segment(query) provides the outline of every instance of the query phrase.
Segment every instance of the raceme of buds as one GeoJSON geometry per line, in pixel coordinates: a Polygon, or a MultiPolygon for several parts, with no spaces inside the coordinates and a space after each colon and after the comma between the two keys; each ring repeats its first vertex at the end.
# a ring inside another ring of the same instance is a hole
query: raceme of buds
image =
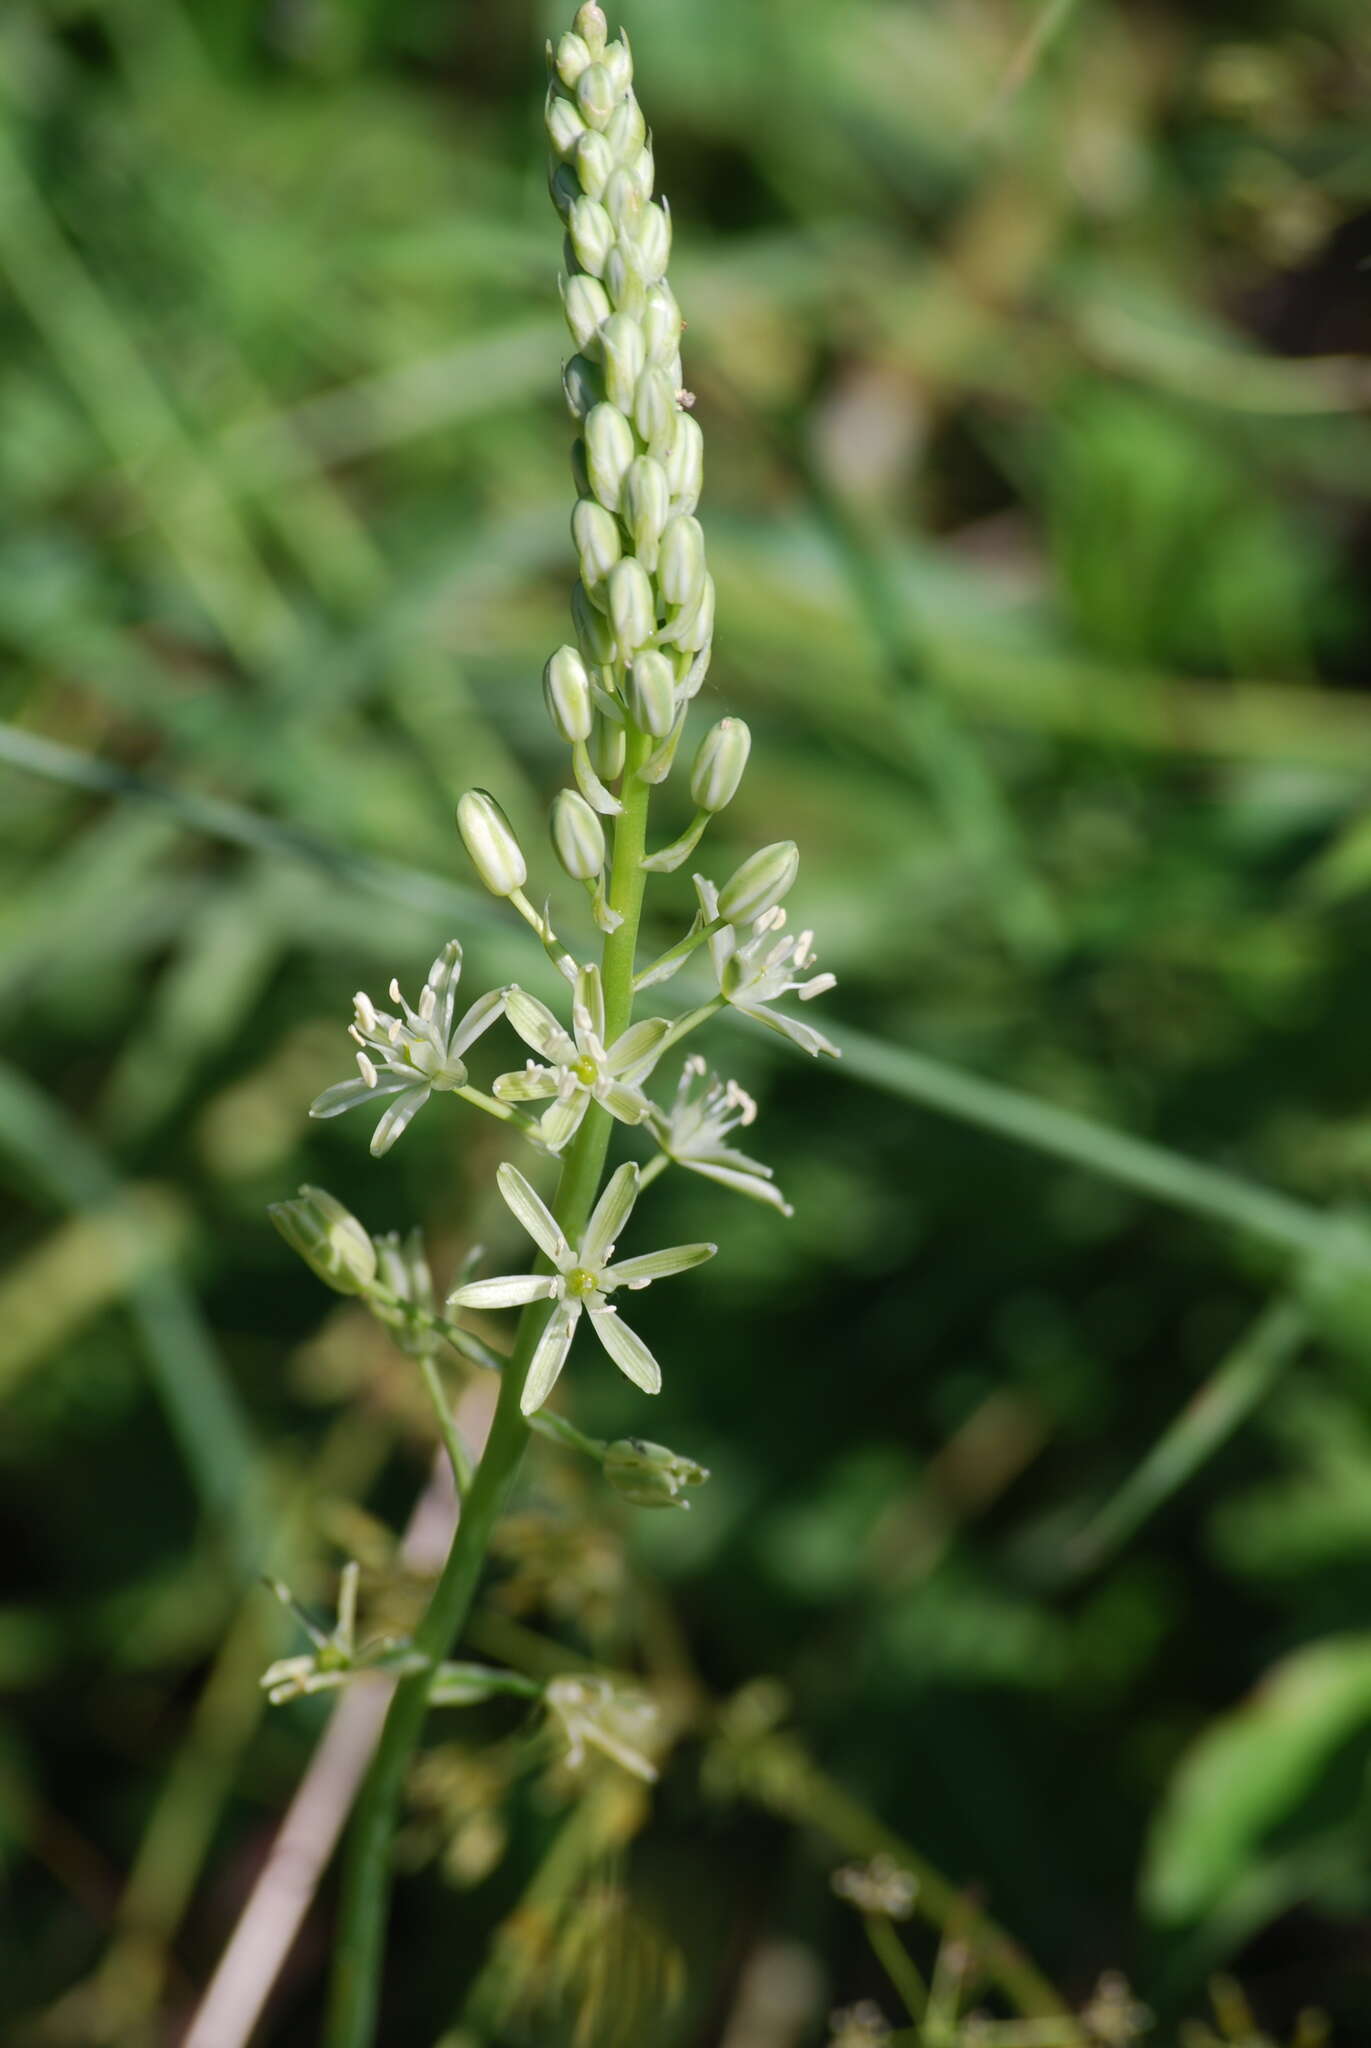
{"type": "Polygon", "coordinates": [[[794,883],[798,869],[798,849],[793,841],[782,841],[763,848],[743,863],[720,889],[718,895],[718,912],[730,925],[750,924],[782,901],[794,883]]]}
{"type": "Polygon", "coordinates": [[[705,1467],[663,1446],[640,1439],[622,1439],[610,1444],[603,1455],[602,1470],[614,1490],[633,1505],[651,1508],[690,1508],[690,1501],[681,1497],[683,1489],[703,1484],[710,1475],[705,1467]]]}
{"type": "Polygon", "coordinates": [[[367,1292],[377,1274],[377,1251],[363,1225],[326,1190],[302,1185],[296,1199],[270,1205],[267,1213],[283,1238],[327,1285],[342,1294],[361,1295],[367,1292]]]}
{"type": "Polygon", "coordinates": [[[481,881],[495,896],[508,897],[522,889],[527,877],[527,866],[517,840],[501,808],[489,794],[480,790],[469,790],[461,797],[457,811],[457,822],[465,847],[481,881]]]}

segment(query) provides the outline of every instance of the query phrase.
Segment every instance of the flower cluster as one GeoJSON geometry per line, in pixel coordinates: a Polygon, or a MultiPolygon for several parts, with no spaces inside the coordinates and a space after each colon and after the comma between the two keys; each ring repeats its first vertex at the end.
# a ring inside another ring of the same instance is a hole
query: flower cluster
{"type": "MultiPolygon", "coordinates": [[[[480,881],[526,920],[554,968],[548,993],[512,984],[490,990],[458,1015],[462,945],[445,945],[413,1007],[392,980],[387,1010],[359,992],[351,1026],[358,1074],[320,1094],[310,1113],[323,1120],[372,1102],[383,1105],[370,1150],[384,1155],[433,1096],[448,1094],[501,1121],[562,1169],[557,1192],[545,1200],[513,1164],[499,1167],[499,1191],[539,1254],[526,1271],[486,1278],[464,1273],[441,1312],[418,1238],[372,1237],[333,1198],[314,1188],[273,1211],[281,1231],[330,1287],[362,1297],[428,1367],[444,1342],[488,1362],[495,1354],[460,1319],[509,1307],[526,1312],[518,1344],[521,1410],[534,1416],[554,1388],[579,1327],[588,1326],[616,1366],[643,1392],[657,1392],[662,1372],[646,1343],[620,1316],[620,1297],[712,1257],[713,1244],[689,1244],[617,1259],[615,1245],[643,1189],[673,1165],[790,1215],[769,1167],[727,1141],[757,1118],[753,1098],[691,1053],[665,1103],[653,1099],[654,1077],[668,1050],[727,1006],[813,1055],[837,1052],[826,1036],[782,1006],[791,995],[804,1005],[833,986],[833,975],[815,972],[810,933],[787,934],[785,905],[800,868],[795,842],[782,838],[741,859],[720,885],[696,873],[688,930],[642,968],[636,948],[646,882],[678,871],[741,789],[753,741],[745,722],[727,715],[712,724],[694,751],[681,830],[650,852],[646,818],[653,791],[666,782],[711,657],[716,597],[698,517],[704,444],[680,363],[682,317],[667,277],[672,220],[655,194],[653,149],[634,90],[632,56],[592,0],[550,51],[546,119],[552,199],[565,227],[562,299],[572,344],[562,383],[574,422],[572,538],[579,572],[571,596],[571,636],[546,662],[542,693],[556,737],[569,751],[569,777],[550,805],[551,844],[561,869],[585,890],[600,958],[554,929],[552,905],[529,897],[529,861],[509,820],[489,792],[469,789],[456,807],[460,835],[480,881]],[[634,997],[686,970],[698,977],[695,1009],[633,1019],[634,997]],[[467,1068],[473,1047],[497,1025],[521,1041],[522,1059],[476,1087],[467,1068]],[[594,1200],[611,1132],[650,1154],[616,1167],[594,1200]]],[[[632,1438],[604,1466],[625,1497],[672,1505],[703,1469],[632,1438]]]]}

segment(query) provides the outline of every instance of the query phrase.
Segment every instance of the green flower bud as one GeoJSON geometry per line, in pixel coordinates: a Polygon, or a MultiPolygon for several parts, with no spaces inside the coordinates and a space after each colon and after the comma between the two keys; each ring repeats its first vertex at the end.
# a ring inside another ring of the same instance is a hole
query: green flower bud
{"type": "Polygon", "coordinates": [[[636,317],[640,317],[645,304],[645,285],[640,273],[630,260],[624,246],[617,242],[606,259],[603,279],[614,307],[636,317]]]}
{"type": "Polygon", "coordinates": [[[582,194],[571,205],[568,221],[568,232],[575,260],[585,272],[597,278],[603,274],[608,255],[615,242],[615,230],[608,214],[600,202],[582,194]]]}
{"type": "Polygon", "coordinates": [[[671,730],[675,715],[675,671],[670,659],[655,649],[646,649],[634,658],[629,681],[629,713],[638,729],[655,738],[664,738],[671,730]]]}
{"type": "Polygon", "coordinates": [[[620,659],[627,662],[652,638],[656,630],[656,602],[650,579],[642,564],[631,556],[620,560],[611,571],[608,580],[609,613],[620,659]]]}
{"type": "Polygon", "coordinates": [[[633,406],[633,420],[640,437],[654,456],[661,457],[672,447],[676,409],[675,390],[661,367],[648,367],[639,378],[635,390],[633,406]]]}
{"type": "Polygon", "coordinates": [[[689,412],[680,409],[673,420],[671,443],[663,458],[672,494],[673,510],[691,513],[697,505],[702,487],[703,469],[703,437],[700,427],[689,412]]]}
{"type": "Polygon", "coordinates": [[[656,570],[661,537],[669,514],[670,492],[665,472],[661,464],[649,456],[639,456],[631,466],[623,486],[621,511],[633,535],[634,551],[650,574],[656,570]]]}
{"type": "Polygon", "coordinates": [[[605,396],[604,379],[600,370],[583,355],[578,354],[570,358],[563,368],[563,390],[568,409],[574,418],[583,419],[594,406],[602,402],[605,396]]]}
{"type": "Polygon", "coordinates": [[[596,0],[588,0],[578,10],[573,23],[575,34],[585,42],[589,58],[594,59],[603,54],[608,36],[607,18],[596,0]]]}
{"type": "Polygon", "coordinates": [[[730,924],[741,925],[750,923],[778,904],[792,888],[798,869],[798,849],[792,840],[768,845],[744,861],[718,893],[719,912],[730,924]]]}
{"type": "Polygon", "coordinates": [[[579,141],[587,132],[583,119],[571,102],[559,95],[550,92],[545,113],[545,124],[551,147],[564,160],[571,157],[579,141]]]}
{"type": "Polygon", "coordinates": [[[644,209],[644,199],[635,181],[626,168],[617,165],[608,180],[601,199],[620,234],[634,237],[644,209]]]}
{"type": "Polygon", "coordinates": [[[605,136],[594,130],[585,130],[577,145],[575,156],[575,170],[586,196],[601,202],[615,165],[614,154],[605,136]]]}
{"type": "Polygon", "coordinates": [[[589,127],[604,130],[620,94],[616,90],[613,78],[603,62],[592,62],[578,77],[575,87],[578,108],[589,127]]]}
{"type": "MultiPolygon", "coordinates": [[[[636,98],[629,96],[622,99],[614,110],[604,132],[617,161],[626,164],[645,147],[647,135],[645,119],[636,98]]],[[[644,196],[651,192],[650,181],[644,196]]]]}
{"type": "Polygon", "coordinates": [[[750,731],[745,721],[728,716],[712,727],[701,742],[692,767],[690,793],[696,807],[713,815],[722,811],[737,793],[750,753],[750,731]]]}
{"type": "Polygon", "coordinates": [[[710,1477],[707,1469],[661,1445],[638,1439],[622,1439],[608,1445],[601,1464],[605,1477],[614,1490],[634,1505],[652,1508],[689,1508],[690,1502],[679,1497],[683,1489],[703,1484],[710,1477]]]}
{"type": "Polygon", "coordinates": [[[568,31],[562,35],[557,45],[554,62],[557,75],[563,85],[573,90],[579,77],[592,61],[591,52],[585,40],[573,31],[568,31]]]}
{"type": "Polygon", "coordinates": [[[284,1239],[322,1281],[342,1295],[365,1295],[377,1275],[376,1247],[360,1222],[326,1190],[303,1185],[297,1199],[270,1205],[267,1213],[284,1239]]]}
{"type": "Polygon", "coordinates": [[[644,366],[644,343],[641,328],[631,316],[623,312],[614,312],[604,323],[601,336],[605,374],[605,396],[625,416],[632,410],[636,385],[644,366]]]}
{"type": "Polygon", "coordinates": [[[608,620],[595,606],[583,584],[578,579],[572,588],[571,615],[580,653],[589,668],[604,667],[613,661],[615,656],[613,634],[608,620]]]}
{"type": "Polygon", "coordinates": [[[663,277],[668,266],[671,244],[670,214],[665,200],[645,205],[632,233],[642,274],[647,282],[655,282],[663,277]]]}
{"type": "Polygon", "coordinates": [[[577,791],[563,788],[554,799],[551,823],[552,840],[559,861],[569,876],[580,881],[595,880],[604,870],[606,854],[605,834],[600,820],[593,809],[577,791]]]}
{"type": "Polygon", "coordinates": [[[599,281],[584,274],[577,273],[565,278],[563,288],[563,304],[568,326],[578,349],[593,358],[599,354],[599,332],[602,325],[610,316],[611,308],[607,293],[599,281]]]}
{"type": "Polygon", "coordinates": [[[647,288],[642,323],[647,358],[652,364],[664,366],[671,364],[678,352],[683,323],[678,305],[669,285],[664,281],[647,288]]]}
{"type": "Polygon", "coordinates": [[[693,607],[684,608],[673,616],[663,636],[684,652],[697,653],[708,647],[713,635],[715,610],[715,588],[713,578],[706,575],[699,595],[693,607]]]}
{"type": "Polygon", "coordinates": [[[496,896],[508,897],[522,888],[527,878],[527,867],[517,840],[501,808],[489,794],[480,790],[469,790],[461,797],[457,810],[458,827],[469,857],[482,883],[496,896]]]}
{"type": "Polygon", "coordinates": [[[623,771],[626,755],[626,732],[621,723],[596,709],[590,744],[591,762],[598,776],[606,782],[612,781],[623,771]]]}
{"type": "Polygon", "coordinates": [[[655,179],[655,160],[651,145],[643,145],[626,166],[645,202],[651,197],[655,179]]]}
{"type": "Polygon", "coordinates": [[[637,452],[632,429],[623,414],[606,402],[593,407],[585,422],[586,467],[592,493],[608,511],[618,512],[624,478],[637,452]]]}
{"type": "Polygon", "coordinates": [[[589,739],[592,723],[590,684],[584,661],[576,649],[564,644],[547,661],[543,675],[545,702],[552,722],[560,737],[569,745],[589,739]]]}
{"type": "Polygon", "coordinates": [[[662,534],[658,574],[662,594],[671,605],[692,607],[699,599],[706,576],[704,536],[699,521],[689,514],[678,514],[670,519],[662,534]]]}
{"type": "Polygon", "coordinates": [[[600,59],[610,77],[615,93],[620,97],[627,93],[632,82],[632,58],[627,42],[621,30],[621,38],[607,44],[600,59]]]}
{"type": "Polygon", "coordinates": [[[618,521],[591,497],[579,499],[572,514],[572,537],[578,553],[582,579],[594,602],[599,588],[623,553],[618,521]]]}

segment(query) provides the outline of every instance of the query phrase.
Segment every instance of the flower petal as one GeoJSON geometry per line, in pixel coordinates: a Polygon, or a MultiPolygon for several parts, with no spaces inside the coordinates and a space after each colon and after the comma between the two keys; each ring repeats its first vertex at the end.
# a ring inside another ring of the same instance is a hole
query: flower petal
{"type": "Polygon", "coordinates": [[[729,1162],[742,1160],[745,1156],[722,1150],[716,1154],[703,1157],[681,1157],[677,1163],[718,1183],[774,1207],[787,1218],[793,1215],[793,1209],[771,1179],[756,1170],[754,1161],[744,1166],[729,1162]]]}
{"type": "Polygon", "coordinates": [[[716,1254],[718,1248],[715,1244],[702,1242],[665,1248],[656,1252],[639,1255],[605,1268],[602,1278],[606,1286],[642,1287],[657,1279],[674,1275],[703,1263],[716,1254]]]}
{"type": "Polygon", "coordinates": [[[525,1178],[512,1164],[505,1162],[497,1169],[497,1182],[501,1195],[511,1212],[546,1256],[556,1263],[569,1252],[567,1243],[552,1214],[525,1178]]]}
{"type": "Polygon", "coordinates": [[[482,1309],[497,1309],[518,1306],[554,1295],[557,1283],[553,1277],[539,1275],[515,1275],[494,1277],[466,1283],[454,1290],[448,1298],[448,1306],[482,1309]]]}
{"type": "Polygon", "coordinates": [[[585,1013],[590,1030],[597,1039],[603,1041],[605,1026],[605,1015],[602,985],[598,966],[591,964],[580,969],[577,976],[574,997],[575,1005],[585,1013]]]}
{"type": "Polygon", "coordinates": [[[560,1151],[580,1127],[589,1104],[589,1094],[585,1089],[577,1087],[573,1092],[551,1104],[539,1120],[539,1133],[542,1143],[552,1152],[560,1151]]]}
{"type": "Polygon", "coordinates": [[[504,1011],[506,1003],[506,990],[500,989],[483,994],[468,1010],[452,1034],[448,1048],[450,1055],[457,1056],[464,1052],[504,1011]]]}
{"type": "Polygon", "coordinates": [[[642,1122],[648,1115],[651,1105],[640,1089],[627,1083],[606,1078],[597,1085],[594,1091],[597,1100],[619,1121],[632,1125],[642,1122]]]}
{"type": "Polygon", "coordinates": [[[590,1312],[591,1324],[602,1345],[616,1365],[636,1385],[649,1394],[659,1393],[661,1385],[660,1367],[643,1340],[624,1324],[612,1306],[590,1312]]]}
{"type": "Polygon", "coordinates": [[[433,989],[436,1000],[434,1022],[440,1038],[445,1041],[450,1031],[455,1006],[456,992],[461,977],[463,953],[460,942],[454,939],[448,943],[432,963],[427,979],[427,985],[433,989]]]}
{"type": "Polygon", "coordinates": [[[607,1052],[606,1065],[612,1074],[624,1080],[640,1082],[648,1076],[656,1062],[662,1042],[673,1028],[668,1020],[660,1018],[645,1018],[631,1026],[617,1038],[607,1052]]]}
{"type": "Polygon", "coordinates": [[[529,1062],[525,1067],[497,1077],[492,1085],[492,1092],[500,1102],[514,1102],[544,1099],[556,1093],[559,1085],[559,1076],[554,1070],[529,1062]]]}
{"type": "Polygon", "coordinates": [[[554,1387],[565,1363],[581,1308],[579,1301],[562,1302],[550,1317],[534,1350],[520,1398],[521,1411],[527,1416],[542,1407],[554,1387]]]}
{"type": "Polygon", "coordinates": [[[370,1142],[370,1150],[373,1156],[380,1157],[393,1146],[418,1111],[429,1100],[430,1088],[426,1085],[398,1094],[377,1125],[370,1142]]]}
{"type": "Polygon", "coordinates": [[[629,1161],[622,1164],[608,1181],[590,1218],[581,1246],[581,1262],[594,1270],[602,1267],[611,1255],[612,1248],[631,1212],[638,1193],[639,1173],[636,1163],[629,1161]]]}
{"type": "Polygon", "coordinates": [[[762,1006],[736,1002],[732,1005],[738,1012],[771,1029],[787,1039],[801,1050],[813,1056],[826,1055],[835,1058],[841,1057],[840,1050],[818,1030],[784,1013],[776,1012],[762,1006]]]}
{"type": "Polygon", "coordinates": [[[354,1107],[397,1092],[407,1085],[404,1081],[378,1082],[374,1088],[359,1078],[352,1078],[324,1090],[310,1106],[308,1114],[315,1119],[327,1119],[341,1114],[354,1107]]]}
{"type": "Polygon", "coordinates": [[[519,987],[511,987],[504,994],[505,1013],[514,1029],[534,1051],[558,1065],[570,1064],[578,1056],[574,1042],[548,1007],[519,987]]]}

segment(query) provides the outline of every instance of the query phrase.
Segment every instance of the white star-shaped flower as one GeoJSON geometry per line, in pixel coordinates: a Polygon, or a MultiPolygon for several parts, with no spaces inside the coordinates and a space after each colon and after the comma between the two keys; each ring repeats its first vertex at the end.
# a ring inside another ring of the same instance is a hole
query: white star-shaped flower
{"type": "Polygon", "coordinates": [[[651,1127],[661,1149],[674,1163],[778,1209],[786,1217],[794,1213],[773,1181],[771,1168],[723,1142],[734,1129],[748,1126],[756,1119],[757,1104],[736,1082],[708,1076],[705,1060],[693,1054],[685,1063],[670,1111],[652,1107],[651,1127]]]}
{"type": "MultiPolygon", "coordinates": [[[[753,922],[751,937],[741,942],[738,931],[730,924],[711,934],[708,944],[720,994],[734,1009],[786,1037],[806,1053],[841,1057],[838,1048],[816,1029],[796,1019],[771,1011],[767,1006],[792,992],[806,1002],[834,987],[837,977],[827,972],[804,979],[795,978],[814,964],[811,931],[777,939],[786,922],[785,910],[777,904],[753,922]]],[[[711,925],[719,919],[718,889],[706,877],[696,874],[694,880],[704,922],[711,925]]]]}
{"type": "Polygon", "coordinates": [[[497,1310],[548,1298],[555,1303],[531,1359],[521,1398],[522,1412],[530,1415],[543,1405],[560,1375],[583,1311],[611,1360],[644,1392],[656,1394],[662,1385],[660,1367],[645,1343],[624,1323],[609,1296],[623,1287],[636,1292],[658,1279],[688,1270],[714,1255],[718,1247],[711,1243],[686,1244],[612,1263],[616,1241],[636,1201],[640,1178],[637,1165],[626,1161],[607,1182],[578,1246],[573,1247],[544,1203],[519,1171],[507,1162],[498,1168],[497,1181],[504,1201],[555,1269],[553,1273],[504,1276],[470,1282],[454,1290],[449,1306],[497,1310]]]}
{"type": "Polygon", "coordinates": [[[403,997],[395,979],[390,983],[390,996],[404,1014],[398,1017],[378,1010],[363,991],[354,997],[354,1020],[348,1031],[356,1042],[359,1077],[326,1089],[311,1105],[312,1118],[330,1118],[366,1102],[394,1096],[375,1129],[369,1150],[378,1158],[394,1144],[433,1091],[455,1091],[467,1085],[467,1070],[461,1055],[502,1013],[506,993],[501,989],[482,996],[453,1028],[456,994],[461,975],[462,947],[453,939],[433,963],[416,1011],[403,997]]]}
{"type": "Polygon", "coordinates": [[[516,986],[505,992],[505,1013],[517,1033],[548,1065],[528,1061],[524,1068],[501,1076],[492,1084],[495,1097],[505,1103],[553,1099],[539,1121],[539,1137],[550,1152],[559,1152],[577,1131],[591,1102],[596,1100],[618,1120],[631,1126],[647,1118],[651,1105],[640,1084],[649,1075],[671,1025],[662,1018],[640,1019],[606,1048],[603,991],[598,967],[590,966],[578,970],[573,998],[572,1031],[568,1033],[546,1005],[516,986]]]}

